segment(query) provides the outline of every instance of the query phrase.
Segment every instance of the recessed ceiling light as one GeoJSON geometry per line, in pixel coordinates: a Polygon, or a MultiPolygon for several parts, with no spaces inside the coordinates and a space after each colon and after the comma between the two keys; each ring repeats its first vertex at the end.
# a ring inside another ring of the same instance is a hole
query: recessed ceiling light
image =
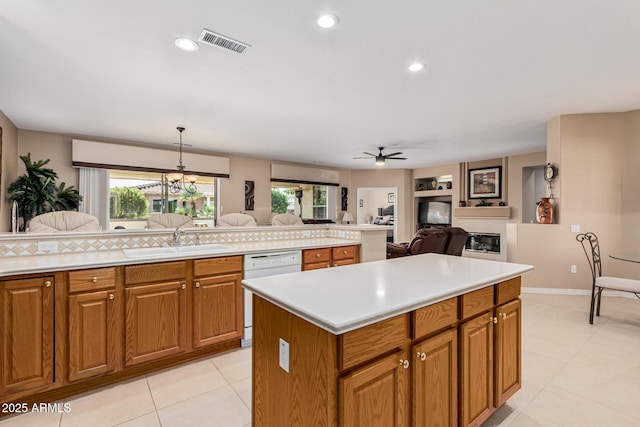
{"type": "Polygon", "coordinates": [[[317,25],[321,27],[326,29],[334,27],[335,25],[339,23],[339,20],[337,16],[333,14],[327,13],[326,13],[319,15],[317,18],[317,25]]]}
{"type": "Polygon", "coordinates": [[[420,71],[424,69],[424,65],[423,63],[415,62],[413,63],[411,63],[408,68],[410,70],[408,71],[416,72],[420,71]]]}
{"type": "Polygon", "coordinates": [[[188,51],[194,51],[198,50],[199,46],[198,43],[188,38],[180,37],[175,40],[175,43],[177,47],[183,50],[188,51]]]}

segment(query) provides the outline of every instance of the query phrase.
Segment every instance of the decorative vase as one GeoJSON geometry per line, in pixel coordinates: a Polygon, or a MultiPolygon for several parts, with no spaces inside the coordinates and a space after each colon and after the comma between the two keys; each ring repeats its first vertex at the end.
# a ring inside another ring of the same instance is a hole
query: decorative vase
{"type": "Polygon", "coordinates": [[[538,202],[536,210],[536,218],[538,223],[545,224],[553,224],[553,206],[550,202],[548,197],[543,197],[540,202],[538,202]]]}

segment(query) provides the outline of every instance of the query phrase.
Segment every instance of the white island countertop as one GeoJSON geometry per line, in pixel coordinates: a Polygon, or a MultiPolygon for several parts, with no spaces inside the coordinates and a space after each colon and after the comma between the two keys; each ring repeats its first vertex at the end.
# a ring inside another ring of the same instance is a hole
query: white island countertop
{"type": "Polygon", "coordinates": [[[424,254],[386,260],[254,279],[243,280],[243,287],[263,298],[331,333],[338,335],[456,296],[516,277],[534,268],[528,265],[435,254],[424,254]]]}

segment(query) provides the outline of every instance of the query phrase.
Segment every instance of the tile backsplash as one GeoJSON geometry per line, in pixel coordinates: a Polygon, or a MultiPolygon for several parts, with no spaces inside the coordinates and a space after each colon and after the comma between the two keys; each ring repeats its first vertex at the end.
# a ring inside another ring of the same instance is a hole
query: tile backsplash
{"type": "MultiPolygon", "coordinates": [[[[0,236],[0,256],[4,257],[33,255],[49,253],[72,253],[117,250],[135,248],[162,247],[171,244],[173,234],[173,230],[147,231],[128,231],[118,232],[63,234],[34,235],[22,234],[18,236],[9,234],[0,236]]],[[[320,227],[316,226],[300,228],[283,227],[279,229],[274,229],[270,227],[262,227],[239,229],[187,229],[181,238],[181,243],[185,245],[195,245],[197,234],[201,244],[247,243],[258,242],[306,239],[331,238],[361,241],[361,230],[351,230],[339,227],[320,227]]]]}

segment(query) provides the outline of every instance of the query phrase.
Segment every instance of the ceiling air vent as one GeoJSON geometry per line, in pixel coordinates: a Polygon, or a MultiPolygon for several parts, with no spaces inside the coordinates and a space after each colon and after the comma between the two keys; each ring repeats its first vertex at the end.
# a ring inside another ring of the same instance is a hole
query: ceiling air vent
{"type": "Polygon", "coordinates": [[[235,52],[242,55],[246,48],[251,46],[251,45],[232,39],[228,37],[204,28],[199,37],[198,41],[202,42],[209,45],[221,48],[235,52]]]}

